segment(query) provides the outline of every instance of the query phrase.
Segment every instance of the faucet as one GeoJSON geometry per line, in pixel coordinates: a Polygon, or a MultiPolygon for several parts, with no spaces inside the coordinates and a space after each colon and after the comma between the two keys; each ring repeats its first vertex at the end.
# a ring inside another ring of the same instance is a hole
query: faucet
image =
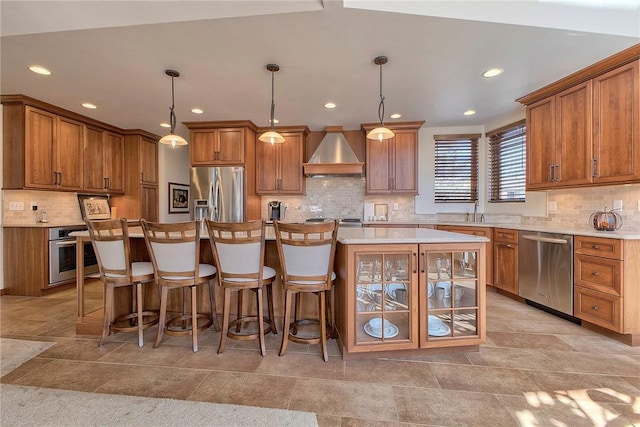
{"type": "Polygon", "coordinates": [[[473,220],[474,223],[478,222],[477,212],[478,206],[479,204],[477,199],[474,203],[473,220]]]}

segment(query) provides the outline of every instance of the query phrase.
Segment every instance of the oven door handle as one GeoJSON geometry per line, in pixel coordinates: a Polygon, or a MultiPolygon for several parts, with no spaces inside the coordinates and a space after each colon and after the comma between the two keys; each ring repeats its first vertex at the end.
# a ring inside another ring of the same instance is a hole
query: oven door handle
{"type": "Polygon", "coordinates": [[[66,247],[67,246],[75,246],[77,243],[75,239],[73,240],[65,240],[57,242],[54,242],[56,246],[66,247]]]}

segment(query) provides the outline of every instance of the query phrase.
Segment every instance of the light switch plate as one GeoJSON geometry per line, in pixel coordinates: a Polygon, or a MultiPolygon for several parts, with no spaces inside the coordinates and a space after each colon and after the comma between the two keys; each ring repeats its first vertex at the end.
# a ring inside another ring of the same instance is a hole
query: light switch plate
{"type": "Polygon", "coordinates": [[[614,200],[613,203],[613,209],[617,209],[622,210],[623,204],[622,200],[614,200]]]}
{"type": "Polygon", "coordinates": [[[24,210],[24,202],[9,202],[9,210],[12,211],[17,211],[24,210]]]}
{"type": "Polygon", "coordinates": [[[557,210],[557,206],[556,201],[551,201],[547,203],[547,210],[550,211],[555,211],[557,210]]]}

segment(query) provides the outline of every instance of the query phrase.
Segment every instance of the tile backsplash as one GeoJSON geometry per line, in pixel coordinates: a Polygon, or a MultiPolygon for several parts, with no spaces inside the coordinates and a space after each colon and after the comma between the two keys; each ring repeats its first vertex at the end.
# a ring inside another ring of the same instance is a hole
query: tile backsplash
{"type": "Polygon", "coordinates": [[[47,211],[47,218],[51,224],[78,224],[83,223],[77,196],[77,193],[69,192],[42,191],[24,190],[3,190],[2,205],[3,213],[2,222],[4,226],[17,225],[24,225],[37,224],[41,219],[43,210],[47,211]],[[10,202],[23,202],[24,206],[24,210],[11,211],[9,207],[10,202]],[[31,208],[32,201],[37,204],[38,210],[34,212],[31,208]]]}

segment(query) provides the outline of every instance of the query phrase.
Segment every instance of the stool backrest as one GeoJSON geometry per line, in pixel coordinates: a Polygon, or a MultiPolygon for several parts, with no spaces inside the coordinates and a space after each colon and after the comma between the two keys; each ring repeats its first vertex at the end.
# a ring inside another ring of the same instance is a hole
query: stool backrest
{"type": "Polygon", "coordinates": [[[285,283],[310,284],[324,284],[328,290],[331,285],[337,239],[338,221],[308,224],[294,224],[275,221],[274,225],[278,250],[285,283]]]}
{"type": "Polygon", "coordinates": [[[200,233],[199,224],[195,221],[172,223],[165,223],[149,222],[142,218],[141,222],[145,240],[154,268],[157,280],[186,281],[194,281],[199,275],[200,233]]]}
{"type": "Polygon", "coordinates": [[[205,219],[212,249],[218,270],[218,278],[223,282],[253,282],[260,285],[263,278],[265,243],[265,221],[253,221],[242,223],[227,223],[217,222],[205,219]]]}
{"type": "Polygon", "coordinates": [[[128,227],[126,219],[123,218],[119,219],[95,220],[85,220],[98,263],[100,272],[102,279],[114,280],[121,279],[127,282],[131,276],[130,250],[129,243],[128,227]]]}

